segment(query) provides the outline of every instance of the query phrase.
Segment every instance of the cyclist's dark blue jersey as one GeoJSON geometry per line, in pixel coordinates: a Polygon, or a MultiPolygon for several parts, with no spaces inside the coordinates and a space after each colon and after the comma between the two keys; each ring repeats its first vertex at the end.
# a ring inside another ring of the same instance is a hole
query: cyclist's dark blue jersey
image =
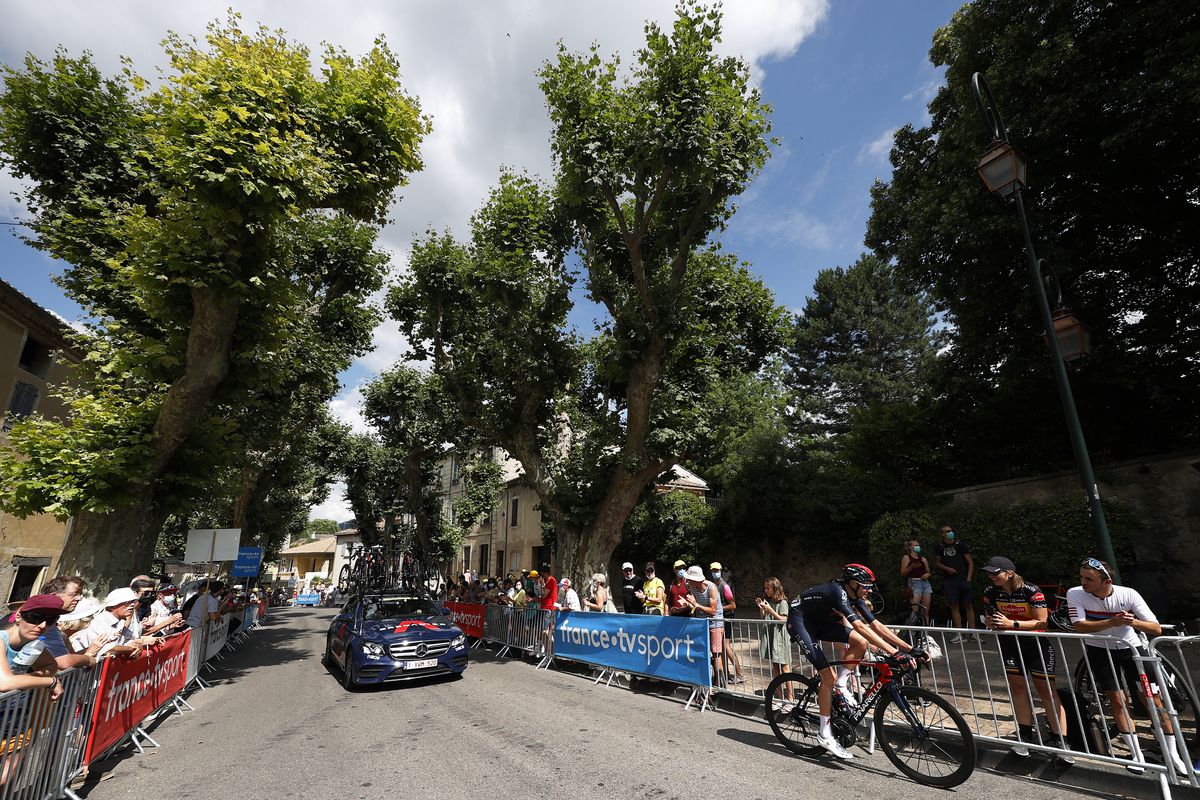
{"type": "Polygon", "coordinates": [[[824,623],[840,614],[851,624],[859,618],[869,624],[875,619],[863,599],[851,600],[840,582],[835,581],[815,586],[803,592],[790,603],[789,617],[802,615],[805,623],[824,623]]]}

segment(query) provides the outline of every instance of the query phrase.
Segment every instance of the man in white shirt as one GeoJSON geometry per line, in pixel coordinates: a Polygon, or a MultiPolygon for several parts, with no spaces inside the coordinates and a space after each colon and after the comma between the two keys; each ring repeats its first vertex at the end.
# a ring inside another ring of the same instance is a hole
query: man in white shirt
{"type": "Polygon", "coordinates": [[[577,593],[574,589],[571,581],[567,578],[563,578],[559,583],[559,602],[555,605],[559,610],[572,611],[581,611],[581,606],[580,601],[577,593]]]}
{"type": "Polygon", "coordinates": [[[187,619],[187,625],[192,628],[201,628],[207,620],[219,619],[219,602],[215,596],[216,592],[223,588],[223,584],[214,581],[201,587],[200,593],[195,599],[187,619]]]}
{"type": "Polygon", "coordinates": [[[127,587],[112,590],[103,601],[104,610],[97,613],[88,627],[71,639],[73,642],[85,648],[95,639],[105,634],[111,634],[111,642],[100,651],[100,655],[113,654],[126,654],[137,656],[141,654],[143,646],[154,641],[152,637],[139,638],[135,625],[136,620],[135,615],[139,599],[138,593],[127,587]]]}
{"type": "MultiPolygon", "coordinates": [[[[1081,586],[1068,589],[1067,600],[1076,633],[1097,634],[1097,639],[1087,641],[1084,652],[1098,690],[1103,691],[1108,697],[1121,738],[1129,748],[1135,760],[1144,761],[1127,706],[1129,701],[1120,684],[1117,673],[1123,673],[1130,689],[1140,686],[1140,675],[1134,659],[1135,651],[1145,657],[1142,635],[1159,636],[1163,631],[1156,617],[1136,590],[1113,584],[1108,563],[1088,557],[1079,564],[1081,586]]],[[[1170,720],[1163,715],[1162,724],[1177,770],[1186,775],[1186,766],[1177,751],[1170,720]]],[[[1155,705],[1162,707],[1157,686],[1153,686],[1155,705]]],[[[1144,769],[1129,765],[1129,771],[1140,774],[1144,769]]]]}

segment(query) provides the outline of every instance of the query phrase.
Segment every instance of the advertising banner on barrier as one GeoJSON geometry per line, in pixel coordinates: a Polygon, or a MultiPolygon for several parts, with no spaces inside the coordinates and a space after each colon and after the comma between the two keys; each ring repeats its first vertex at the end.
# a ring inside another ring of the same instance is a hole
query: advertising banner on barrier
{"type": "Polygon", "coordinates": [[[160,644],[147,649],[145,655],[136,659],[104,658],[92,720],[92,729],[87,743],[85,762],[89,763],[118,741],[185,686],[188,652],[191,635],[190,631],[163,639],[160,644]]]}
{"type": "Polygon", "coordinates": [[[699,619],[648,615],[560,612],[555,624],[554,641],[554,656],[690,685],[710,686],[710,654],[707,622],[699,619]]]}
{"type": "Polygon", "coordinates": [[[446,603],[446,607],[450,609],[452,618],[455,624],[467,635],[474,638],[483,638],[484,632],[484,624],[485,606],[481,604],[456,602],[451,601],[446,603]]]}
{"type": "Polygon", "coordinates": [[[219,619],[207,621],[208,630],[203,661],[207,661],[223,649],[227,641],[229,624],[229,614],[224,614],[219,619]]]}

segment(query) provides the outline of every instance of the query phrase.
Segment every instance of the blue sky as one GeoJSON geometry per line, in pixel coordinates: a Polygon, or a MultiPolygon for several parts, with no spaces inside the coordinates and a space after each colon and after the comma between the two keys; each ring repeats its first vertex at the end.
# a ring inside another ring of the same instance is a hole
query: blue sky
{"type": "MultiPolygon", "coordinates": [[[[901,125],[926,123],[926,104],[942,80],[927,58],[933,31],[948,22],[961,3],[926,0],[901,3],[879,0],[740,0],[728,3],[726,49],[747,57],[773,110],[774,134],[782,140],[761,176],[739,201],[739,210],[722,239],[725,248],[748,261],[786,307],[799,311],[820,269],[852,263],[862,251],[871,183],[889,176],[890,133],[901,125]]],[[[429,225],[461,232],[503,163],[548,174],[547,124],[533,72],[560,37],[577,50],[595,39],[604,51],[629,52],[640,40],[643,17],[670,18],[670,3],[413,3],[402,21],[387,3],[368,3],[354,20],[329,20],[323,3],[274,1],[243,4],[246,19],[265,21],[312,45],[326,38],[357,52],[366,48],[376,32],[384,31],[398,55],[409,86],[433,118],[434,132],[424,147],[427,169],[405,190],[383,239],[401,270],[408,242],[429,225]]],[[[226,3],[183,4],[183,9],[126,0],[62,17],[60,3],[16,3],[9,7],[0,37],[0,62],[13,65],[27,49],[46,57],[59,42],[73,52],[90,48],[103,69],[115,70],[120,54],[131,55],[144,75],[162,58],[155,44],[168,28],[199,33],[206,21],[221,16],[226,3]]],[[[56,264],[14,237],[12,226],[0,225],[0,276],[44,306],[71,320],[82,313],[50,280],[56,264]]],[[[344,391],[334,403],[334,412],[356,425],[357,386],[404,353],[404,342],[393,325],[376,330],[377,351],[343,374],[344,391]]],[[[589,331],[594,310],[582,305],[571,318],[576,327],[589,331]]],[[[7,198],[0,198],[0,221],[12,221],[21,211],[7,198]]],[[[10,189],[14,181],[0,174],[0,188],[10,189]]]]}

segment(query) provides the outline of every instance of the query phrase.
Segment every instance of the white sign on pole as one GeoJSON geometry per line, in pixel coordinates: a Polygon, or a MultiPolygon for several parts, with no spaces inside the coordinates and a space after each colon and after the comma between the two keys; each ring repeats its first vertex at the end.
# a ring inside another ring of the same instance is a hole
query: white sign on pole
{"type": "Polygon", "coordinates": [[[186,564],[196,564],[225,561],[236,561],[240,544],[241,529],[189,529],[184,558],[186,564]]]}

